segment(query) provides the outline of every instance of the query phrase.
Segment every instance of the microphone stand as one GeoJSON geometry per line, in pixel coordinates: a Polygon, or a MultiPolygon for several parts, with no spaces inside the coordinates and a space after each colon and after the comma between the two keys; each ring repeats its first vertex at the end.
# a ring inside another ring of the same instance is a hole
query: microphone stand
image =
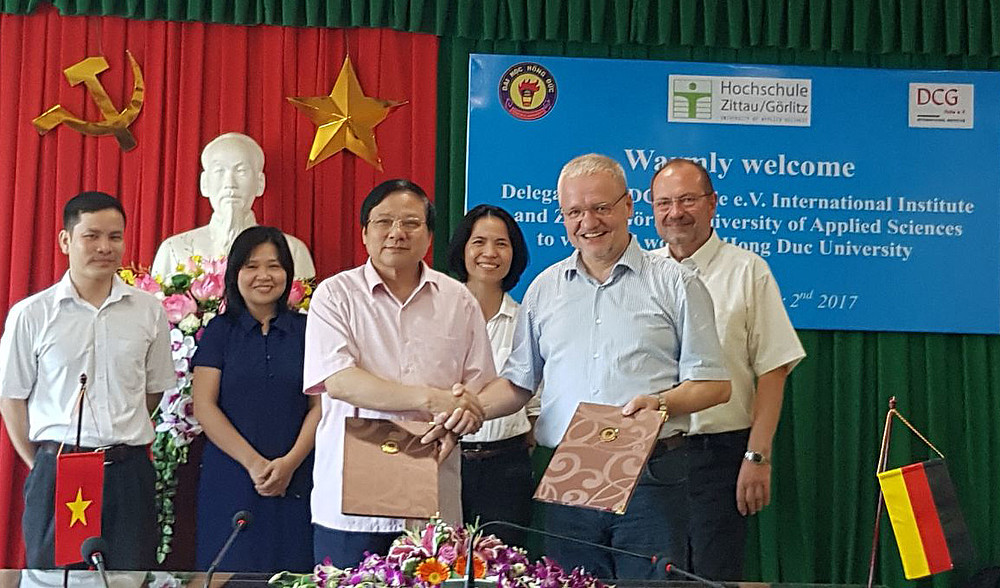
{"type": "MultiPolygon", "coordinates": [[[[500,520],[492,520],[481,525],[470,536],[468,547],[465,573],[464,588],[474,588],[474,567],[473,563],[476,538],[482,536],[482,530],[491,526],[505,527],[525,532],[533,533],[596,548],[607,552],[620,554],[647,560],[653,565],[657,564],[661,558],[657,555],[649,555],[594,543],[589,541],[545,531],[500,520]]],[[[666,573],[674,573],[712,588],[726,588],[723,584],[715,582],[679,568],[670,562],[667,562],[665,568],[666,573]]]]}
{"type": "Polygon", "coordinates": [[[233,518],[233,529],[223,546],[218,553],[216,557],[211,563],[206,573],[204,584],[204,588],[209,588],[211,580],[217,568],[240,532],[248,526],[252,520],[252,514],[246,510],[241,510],[236,513],[233,518]]]}
{"type": "Polygon", "coordinates": [[[724,585],[710,580],[687,571],[680,568],[671,563],[667,563],[665,567],[666,574],[674,573],[693,581],[701,583],[701,584],[715,588],[725,588],[724,585]]]}

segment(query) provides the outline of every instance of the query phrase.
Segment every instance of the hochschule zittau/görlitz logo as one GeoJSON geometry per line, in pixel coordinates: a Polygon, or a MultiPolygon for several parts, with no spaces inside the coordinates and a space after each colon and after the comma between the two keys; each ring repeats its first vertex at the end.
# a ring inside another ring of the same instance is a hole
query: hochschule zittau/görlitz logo
{"type": "Polygon", "coordinates": [[[671,91],[671,107],[673,118],[678,119],[712,119],[712,84],[711,80],[684,78],[674,79],[671,91]]]}
{"type": "Polygon", "coordinates": [[[500,79],[499,86],[499,97],[502,107],[512,116],[520,120],[537,120],[549,113],[554,106],[557,93],[555,80],[550,71],[542,65],[532,62],[521,62],[509,67],[500,79]]]}

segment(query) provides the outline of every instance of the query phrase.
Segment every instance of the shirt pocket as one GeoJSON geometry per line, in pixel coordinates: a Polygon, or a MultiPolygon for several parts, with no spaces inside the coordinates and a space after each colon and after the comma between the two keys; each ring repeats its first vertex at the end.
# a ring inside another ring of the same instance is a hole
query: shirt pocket
{"type": "Polygon", "coordinates": [[[141,331],[128,331],[115,333],[109,345],[113,352],[109,360],[109,368],[122,391],[127,395],[133,393],[145,394],[146,374],[146,356],[152,341],[152,335],[141,331]]]}

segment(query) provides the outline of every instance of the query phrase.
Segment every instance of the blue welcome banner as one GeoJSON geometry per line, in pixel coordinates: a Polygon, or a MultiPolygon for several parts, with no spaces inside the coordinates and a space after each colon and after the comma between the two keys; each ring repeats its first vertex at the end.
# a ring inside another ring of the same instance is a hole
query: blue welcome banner
{"type": "Polygon", "coordinates": [[[514,293],[518,299],[535,275],[571,252],[559,212],[556,185],[561,165],[577,155],[595,151],[615,158],[624,166],[635,211],[630,226],[645,249],[663,246],[655,231],[649,186],[654,171],[671,157],[695,158],[709,170],[720,199],[714,227],[722,239],[761,254],[775,273],[793,324],[800,329],[982,333],[1000,333],[1000,75],[987,72],[898,70],[744,65],[492,55],[472,55],[470,64],[466,207],[493,203],[515,214],[528,242],[532,262],[514,293]]]}

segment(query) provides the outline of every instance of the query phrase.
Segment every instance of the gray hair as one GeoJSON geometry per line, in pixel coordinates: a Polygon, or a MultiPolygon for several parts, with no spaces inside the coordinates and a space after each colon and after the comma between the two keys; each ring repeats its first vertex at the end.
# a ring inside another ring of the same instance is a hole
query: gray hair
{"type": "Polygon", "coordinates": [[[627,187],[625,172],[621,164],[617,161],[607,156],[593,153],[577,156],[563,166],[559,176],[557,185],[561,185],[564,179],[605,174],[609,175],[621,185],[623,190],[627,187]]]}

